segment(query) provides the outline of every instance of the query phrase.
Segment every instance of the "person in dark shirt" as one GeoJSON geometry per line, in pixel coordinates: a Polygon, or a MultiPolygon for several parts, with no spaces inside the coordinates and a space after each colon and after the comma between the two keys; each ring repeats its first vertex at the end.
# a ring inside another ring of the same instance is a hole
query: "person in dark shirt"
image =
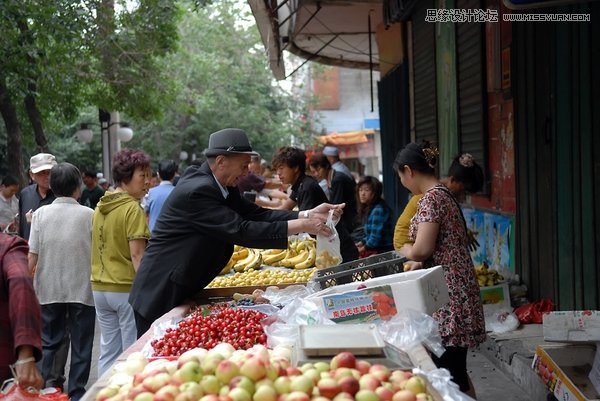
{"type": "Polygon", "coordinates": [[[88,207],[94,209],[102,196],[105,194],[105,190],[98,185],[98,181],[97,174],[92,171],[85,171],[82,176],[82,178],[84,185],[79,201],[80,204],[88,207]]]}
{"type": "Polygon", "coordinates": [[[314,154],[309,163],[313,176],[318,180],[326,180],[329,191],[329,200],[333,203],[345,203],[346,207],[341,221],[345,226],[346,230],[351,233],[355,228],[357,220],[356,185],[355,181],[347,175],[332,168],[327,156],[323,154],[314,154]]]}
{"type": "Polygon", "coordinates": [[[32,213],[40,207],[46,205],[51,204],[56,198],[49,186],[50,169],[57,164],[55,158],[52,154],[44,153],[40,153],[31,157],[29,173],[33,183],[22,190],[19,197],[19,235],[26,240],[29,239],[31,219],[32,213]]]}
{"type": "MultiPolygon", "coordinates": [[[[291,185],[291,194],[289,198],[283,202],[280,209],[290,210],[297,206],[299,211],[308,210],[320,204],[328,201],[326,196],[319,184],[313,177],[306,175],[306,156],[304,151],[298,148],[292,147],[282,147],[274,156],[272,164],[276,171],[282,183],[287,185],[291,185]]],[[[343,223],[344,214],[336,227],[340,240],[340,252],[344,262],[349,262],[358,258],[358,251],[351,238],[349,232],[343,223]]]]}

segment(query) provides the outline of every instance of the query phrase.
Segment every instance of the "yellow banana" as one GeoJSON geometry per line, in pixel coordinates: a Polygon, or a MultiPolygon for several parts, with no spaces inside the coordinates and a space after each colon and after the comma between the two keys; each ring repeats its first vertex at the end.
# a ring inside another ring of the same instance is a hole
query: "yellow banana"
{"type": "Polygon", "coordinates": [[[248,257],[250,251],[249,248],[240,248],[239,250],[234,252],[231,258],[237,261],[241,260],[247,257],[248,257]]]}
{"type": "Polygon", "coordinates": [[[255,270],[256,269],[260,268],[262,261],[262,256],[259,252],[255,252],[255,257],[245,266],[244,267],[243,271],[255,270]]]}
{"type": "Polygon", "coordinates": [[[297,255],[291,258],[287,258],[282,260],[280,264],[285,267],[293,267],[298,264],[304,261],[308,258],[309,254],[308,250],[303,250],[297,255]]]}
{"type": "Polygon", "coordinates": [[[231,270],[236,261],[235,260],[231,258],[226,265],[219,274],[220,275],[224,275],[228,274],[231,270]]]}
{"type": "Polygon", "coordinates": [[[304,261],[299,263],[294,266],[294,269],[305,269],[314,266],[316,258],[316,249],[314,248],[310,248],[308,256],[304,261]]]}
{"type": "Polygon", "coordinates": [[[283,249],[285,250],[279,250],[279,254],[274,254],[263,257],[263,263],[267,265],[271,265],[271,266],[275,263],[280,261],[284,259],[287,254],[287,249],[283,249]]]}
{"type": "Polygon", "coordinates": [[[251,249],[245,248],[248,249],[248,253],[246,257],[243,259],[239,260],[238,259],[233,267],[233,269],[237,272],[242,272],[247,265],[255,258],[255,254],[254,250],[251,249]]]}

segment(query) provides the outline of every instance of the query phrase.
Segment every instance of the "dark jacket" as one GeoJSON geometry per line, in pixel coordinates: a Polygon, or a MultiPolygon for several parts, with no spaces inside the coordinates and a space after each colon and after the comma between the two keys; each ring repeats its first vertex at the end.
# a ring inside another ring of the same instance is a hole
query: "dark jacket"
{"type": "Polygon", "coordinates": [[[187,169],[164,204],[131,289],[129,301],[135,311],[148,320],[154,320],[200,291],[214,279],[232,256],[234,244],[255,248],[286,248],[288,243],[287,221],[299,217],[297,212],[264,209],[244,199],[236,187],[227,187],[229,194],[225,199],[206,161],[202,166],[192,166],[187,169]]]}
{"type": "Polygon", "coordinates": [[[38,185],[34,183],[26,187],[21,191],[19,199],[19,236],[27,240],[29,239],[31,225],[26,221],[26,214],[29,210],[36,211],[39,207],[50,204],[56,199],[56,197],[50,188],[48,191],[46,197],[42,199],[38,191],[38,185]]]}
{"type": "Polygon", "coordinates": [[[345,225],[345,227],[348,232],[352,232],[356,223],[357,210],[356,195],[356,182],[345,174],[335,170],[333,170],[333,175],[331,180],[329,201],[333,204],[345,203],[344,211],[340,222],[345,225]]]}
{"type": "MultiPolygon", "coordinates": [[[[292,186],[292,190],[290,198],[296,202],[300,211],[312,209],[322,203],[328,203],[327,197],[318,183],[314,178],[303,174],[298,179],[292,186]]],[[[346,227],[342,222],[345,214],[349,205],[346,204],[342,218],[336,226],[340,241],[340,252],[344,263],[358,259],[359,253],[346,227]]],[[[337,173],[343,175],[343,173],[337,173]]]]}

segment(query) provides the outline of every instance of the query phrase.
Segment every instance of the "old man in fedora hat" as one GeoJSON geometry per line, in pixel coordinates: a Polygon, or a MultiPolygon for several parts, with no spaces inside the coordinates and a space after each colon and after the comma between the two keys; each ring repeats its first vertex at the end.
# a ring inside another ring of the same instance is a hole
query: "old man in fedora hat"
{"type": "Polygon", "coordinates": [[[134,310],[138,335],[144,334],[155,320],[166,312],[179,305],[205,287],[225,267],[233,252],[234,244],[255,248],[287,248],[288,236],[302,232],[325,235],[331,234],[325,224],[329,210],[334,209],[336,215],[340,215],[344,205],[322,204],[311,210],[300,212],[264,209],[243,198],[236,187],[239,178],[248,173],[248,167],[253,151],[245,131],[234,128],[226,128],[210,135],[208,148],[203,152],[208,160],[200,166],[191,166],[185,171],[163,206],[131,290],[129,300],[134,310]]]}

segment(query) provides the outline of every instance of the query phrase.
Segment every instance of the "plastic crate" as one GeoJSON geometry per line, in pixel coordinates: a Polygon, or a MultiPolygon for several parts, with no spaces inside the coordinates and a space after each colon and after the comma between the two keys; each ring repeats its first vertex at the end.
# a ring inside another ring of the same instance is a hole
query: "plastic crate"
{"type": "Polygon", "coordinates": [[[328,268],[316,270],[313,276],[312,281],[316,282],[320,289],[323,289],[341,284],[345,284],[357,281],[364,281],[375,277],[404,272],[403,265],[407,258],[395,251],[391,251],[374,255],[328,268]]]}

